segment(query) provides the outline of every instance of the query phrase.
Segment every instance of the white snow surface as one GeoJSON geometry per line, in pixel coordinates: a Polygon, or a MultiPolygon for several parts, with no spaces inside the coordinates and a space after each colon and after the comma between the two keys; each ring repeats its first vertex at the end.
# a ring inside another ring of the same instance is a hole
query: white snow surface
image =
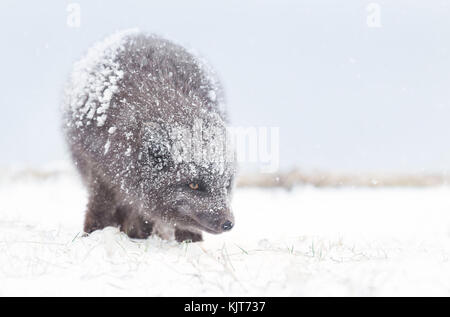
{"type": "Polygon", "coordinates": [[[450,187],[418,188],[392,188],[370,189],[362,188],[320,189],[309,187],[298,187],[291,191],[279,189],[236,189],[233,204],[237,224],[232,232],[215,236],[206,234],[202,243],[181,244],[152,237],[146,240],[132,240],[115,228],[108,228],[83,238],[81,232],[87,198],[85,190],[74,171],[65,169],[57,173],[0,171],[0,295],[81,296],[98,295],[135,296],[295,296],[318,295],[333,296],[450,295],[450,187]]]}

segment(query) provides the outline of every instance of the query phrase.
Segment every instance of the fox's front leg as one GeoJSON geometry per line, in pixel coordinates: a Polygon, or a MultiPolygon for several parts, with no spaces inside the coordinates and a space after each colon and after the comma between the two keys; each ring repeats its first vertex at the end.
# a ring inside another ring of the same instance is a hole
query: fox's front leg
{"type": "Polygon", "coordinates": [[[84,232],[88,234],[96,230],[100,230],[108,226],[117,226],[114,214],[116,209],[115,195],[98,177],[90,182],[89,193],[89,198],[84,225],[84,232]]]}
{"type": "Polygon", "coordinates": [[[195,232],[187,230],[180,229],[176,228],[178,229],[175,229],[175,237],[176,241],[181,242],[187,241],[194,242],[198,242],[203,241],[202,234],[201,232],[195,232]]]}
{"type": "Polygon", "coordinates": [[[125,207],[119,207],[117,213],[121,217],[120,223],[120,227],[121,231],[125,232],[130,238],[139,239],[145,239],[149,237],[153,233],[154,229],[154,225],[152,221],[145,219],[131,210],[125,207]]]}

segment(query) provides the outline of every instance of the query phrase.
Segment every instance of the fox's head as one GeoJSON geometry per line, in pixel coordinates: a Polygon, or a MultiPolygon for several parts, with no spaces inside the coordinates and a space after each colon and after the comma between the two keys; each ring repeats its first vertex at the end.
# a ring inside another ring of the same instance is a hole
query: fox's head
{"type": "Polygon", "coordinates": [[[230,145],[227,141],[226,130],[223,125],[213,130],[205,129],[200,137],[196,136],[196,128],[195,124],[186,128],[164,126],[160,124],[146,124],[142,145],[141,163],[145,165],[149,183],[148,197],[143,197],[150,202],[157,202],[157,208],[151,211],[153,215],[157,214],[163,222],[168,223],[178,228],[194,231],[204,231],[215,234],[231,230],[234,225],[234,218],[231,208],[231,200],[236,169],[234,157],[234,151],[229,149],[230,145]]]}

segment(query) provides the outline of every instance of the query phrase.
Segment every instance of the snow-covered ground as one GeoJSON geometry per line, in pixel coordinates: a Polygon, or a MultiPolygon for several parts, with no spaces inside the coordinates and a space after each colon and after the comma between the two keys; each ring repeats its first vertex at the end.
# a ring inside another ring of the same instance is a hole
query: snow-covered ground
{"type": "Polygon", "coordinates": [[[113,227],[82,238],[81,233],[86,194],[73,170],[53,174],[3,171],[0,175],[0,295],[176,295],[196,296],[249,295],[296,296],[309,295],[450,295],[450,187],[418,188],[365,189],[361,188],[319,189],[308,187],[298,187],[292,191],[260,189],[236,189],[234,205],[236,225],[232,232],[217,236],[205,235],[205,242],[194,244],[179,244],[154,237],[144,241],[132,240],[113,227]]]}

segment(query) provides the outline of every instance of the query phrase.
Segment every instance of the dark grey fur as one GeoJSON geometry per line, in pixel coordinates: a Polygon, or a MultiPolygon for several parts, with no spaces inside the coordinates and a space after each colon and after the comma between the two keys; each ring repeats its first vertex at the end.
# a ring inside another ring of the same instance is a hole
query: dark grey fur
{"type": "Polygon", "coordinates": [[[213,74],[195,57],[180,46],[159,37],[135,32],[130,32],[105,41],[89,52],[85,58],[75,65],[74,73],[67,87],[64,112],[66,138],[74,161],[88,189],[89,197],[84,228],[86,233],[109,226],[116,226],[133,238],[145,238],[154,233],[166,238],[175,237],[177,241],[202,241],[202,231],[218,233],[231,229],[234,220],[230,207],[231,194],[235,167],[233,162],[226,162],[220,169],[216,163],[176,162],[169,151],[174,139],[170,136],[174,126],[192,127],[195,120],[201,120],[207,126],[224,130],[226,121],[225,112],[221,109],[223,102],[222,89],[213,74]],[[189,183],[199,183],[199,190],[194,190],[189,187],[189,183]]]}

